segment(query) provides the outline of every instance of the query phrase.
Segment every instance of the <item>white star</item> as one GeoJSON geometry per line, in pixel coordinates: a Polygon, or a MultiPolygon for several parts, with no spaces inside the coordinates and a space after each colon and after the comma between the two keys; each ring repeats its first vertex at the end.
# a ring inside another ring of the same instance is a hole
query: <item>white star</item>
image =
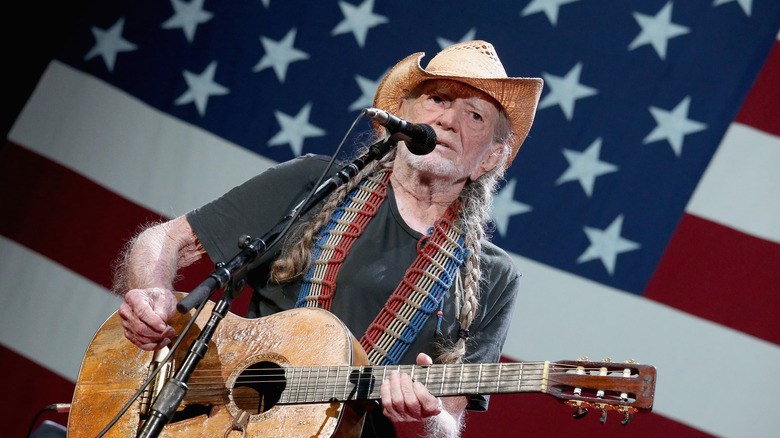
{"type": "Polygon", "coordinates": [[[387,17],[373,13],[374,0],[364,0],[362,4],[356,7],[343,1],[339,1],[339,6],[345,18],[332,30],[331,35],[335,36],[343,33],[352,32],[359,46],[364,47],[365,42],[368,31],[371,28],[389,21],[387,17]]]}
{"type": "Polygon", "coordinates": [[[136,45],[122,38],[123,27],[125,20],[123,16],[110,28],[106,30],[100,29],[94,26],[91,27],[91,31],[96,41],[95,44],[85,56],[83,60],[88,61],[96,56],[100,55],[104,61],[109,71],[113,71],[117,55],[120,52],[132,51],[137,49],[136,45]]]}
{"type": "Polygon", "coordinates": [[[462,42],[470,41],[475,39],[476,33],[476,28],[472,28],[458,41],[451,41],[447,39],[440,37],[436,39],[438,44],[442,50],[454,44],[462,42]]]}
{"type": "Polygon", "coordinates": [[[599,160],[600,150],[602,143],[602,139],[598,138],[583,152],[566,149],[562,151],[569,164],[569,168],[560,176],[556,182],[557,185],[570,181],[578,180],[583,189],[589,198],[592,194],[596,177],[609,173],[617,171],[618,167],[610,163],[599,160]]]}
{"type": "Polygon", "coordinates": [[[181,28],[183,31],[188,42],[192,43],[198,25],[207,22],[213,17],[213,13],[202,10],[203,6],[204,0],[193,0],[189,3],[179,0],[170,0],[175,12],[175,14],[160,26],[164,29],[170,29],[181,28]]]}
{"type": "Polygon", "coordinates": [[[638,243],[625,239],[620,236],[623,220],[623,215],[621,214],[604,230],[588,227],[584,227],[584,231],[590,241],[590,245],[582,255],[577,259],[577,263],[581,263],[596,259],[600,259],[610,275],[614,274],[617,255],[640,248],[638,243]]]}
{"type": "Polygon", "coordinates": [[[386,75],[387,71],[374,81],[356,74],[355,79],[361,91],[362,95],[349,106],[349,110],[352,111],[358,110],[369,107],[372,107],[377,88],[386,75]]]}
{"type": "Polygon", "coordinates": [[[270,4],[270,0],[262,0],[262,5],[263,3],[264,8],[268,8],[270,4]]]}
{"type": "Polygon", "coordinates": [[[672,3],[670,0],[654,17],[636,12],[633,13],[635,19],[642,29],[639,34],[629,45],[627,49],[632,50],[646,44],[651,44],[661,59],[665,59],[668,40],[690,32],[690,28],[676,24],[671,22],[672,8],[672,3]]]}
{"type": "Polygon", "coordinates": [[[717,6],[726,3],[737,1],[747,16],[750,17],[752,8],[752,0],[715,0],[713,6],[717,6]]]}
{"type": "Polygon", "coordinates": [[[521,16],[526,16],[543,11],[553,26],[557,24],[557,19],[560,6],[565,4],[574,2],[579,0],[533,0],[521,11],[521,16]]]}
{"type": "Polygon", "coordinates": [[[572,120],[575,102],[578,99],[591,96],[598,93],[597,89],[580,84],[579,81],[582,69],[582,63],[577,63],[563,78],[546,73],[542,73],[545,81],[549,87],[550,91],[539,104],[540,109],[549,107],[555,105],[560,105],[561,109],[568,120],[572,120]]]}
{"type": "Polygon", "coordinates": [[[212,61],[200,75],[184,70],[183,75],[188,85],[189,89],[174,102],[177,105],[183,105],[189,103],[194,102],[198,112],[201,116],[205,115],[207,103],[210,96],[224,95],[229,93],[229,89],[214,82],[214,78],[217,66],[217,61],[212,61]]]}
{"type": "Polygon", "coordinates": [[[513,179],[507,183],[505,187],[496,194],[493,201],[493,210],[491,215],[501,236],[506,236],[508,231],[509,221],[511,216],[531,211],[532,207],[514,200],[514,196],[516,187],[517,180],[513,179]]]}
{"type": "Polygon", "coordinates": [[[687,95],[675,108],[670,111],[651,106],[649,110],[656,121],[657,125],[643,140],[643,145],[656,141],[667,139],[675,153],[679,157],[682,151],[684,136],[690,134],[701,131],[707,128],[706,124],[694,120],[688,119],[688,115],[691,97],[687,95]]]}
{"type": "Polygon", "coordinates": [[[303,143],[305,138],[310,137],[323,136],[327,132],[309,123],[309,119],[312,106],[311,101],[303,107],[295,117],[290,116],[277,110],[273,113],[282,129],[266,143],[270,146],[276,146],[284,144],[289,144],[296,157],[302,154],[303,143]]]}
{"type": "Polygon", "coordinates": [[[292,28],[279,43],[263,36],[259,37],[266,53],[253,68],[254,73],[272,66],[279,81],[284,83],[287,69],[290,63],[297,61],[308,59],[309,55],[306,52],[293,48],[294,42],[297,32],[297,28],[292,28]]]}

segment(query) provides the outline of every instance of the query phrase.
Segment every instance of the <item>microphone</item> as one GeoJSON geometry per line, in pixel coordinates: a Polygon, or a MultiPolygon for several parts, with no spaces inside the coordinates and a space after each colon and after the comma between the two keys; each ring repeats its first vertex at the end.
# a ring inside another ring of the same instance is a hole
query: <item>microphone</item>
{"type": "Polygon", "coordinates": [[[408,122],[386,111],[375,108],[367,108],[363,110],[364,114],[373,119],[378,123],[384,126],[391,134],[391,138],[403,140],[410,152],[416,155],[424,155],[433,151],[436,145],[437,138],[433,128],[426,124],[419,124],[408,122]]]}

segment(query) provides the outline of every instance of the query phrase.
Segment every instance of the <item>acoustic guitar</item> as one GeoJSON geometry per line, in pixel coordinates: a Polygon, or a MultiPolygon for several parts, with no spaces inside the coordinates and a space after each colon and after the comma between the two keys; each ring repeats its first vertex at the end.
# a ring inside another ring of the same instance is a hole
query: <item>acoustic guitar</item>
{"type": "MultiPolygon", "coordinates": [[[[590,408],[600,411],[603,423],[609,410],[618,413],[626,425],[635,412],[649,411],[653,405],[656,377],[655,367],[630,363],[577,361],[381,366],[370,366],[360,345],[340,320],[327,311],[318,309],[294,309],[258,319],[245,319],[229,313],[219,326],[204,357],[188,382],[188,391],[175,416],[162,430],[161,437],[356,437],[360,435],[365,410],[379,405],[381,382],[396,370],[422,382],[434,396],[542,392],[558,398],[575,409],[575,417],[582,416],[590,408]]],[[[151,403],[167,379],[186,356],[186,348],[179,349],[168,363],[159,363],[162,353],[142,351],[125,339],[119,316],[115,312],[100,328],[89,345],[77,381],[68,422],[68,438],[93,438],[110,422],[156,367],[163,367],[158,377],[105,436],[112,437],[135,437],[147,414],[151,403]]],[[[210,301],[184,340],[182,346],[189,346],[209,318],[210,301]]],[[[190,316],[178,314],[170,324],[180,333],[190,316]]]]}

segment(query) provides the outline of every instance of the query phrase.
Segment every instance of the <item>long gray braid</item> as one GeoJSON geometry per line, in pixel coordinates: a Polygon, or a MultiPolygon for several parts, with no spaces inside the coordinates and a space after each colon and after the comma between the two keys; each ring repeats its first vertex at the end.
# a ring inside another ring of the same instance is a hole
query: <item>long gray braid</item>
{"type": "MultiPolygon", "coordinates": [[[[493,195],[506,170],[506,160],[510,152],[511,131],[506,113],[500,111],[494,135],[494,142],[501,144],[499,164],[490,171],[473,181],[468,181],[460,195],[463,210],[462,223],[458,224],[466,229],[466,233],[464,245],[469,252],[463,267],[464,274],[462,302],[458,317],[460,328],[467,331],[479,310],[479,299],[482,276],[479,260],[481,252],[481,241],[486,238],[492,206],[493,195]]],[[[292,233],[284,247],[281,255],[273,264],[271,270],[271,280],[278,283],[292,281],[304,275],[311,263],[311,253],[319,232],[326,225],[334,211],[343,203],[347,195],[366,177],[380,168],[392,168],[395,157],[394,151],[383,159],[368,166],[354,178],[337,189],[328,199],[318,214],[311,220],[305,222],[292,233]]],[[[466,353],[466,337],[460,337],[455,341],[439,346],[440,355],[435,360],[440,363],[456,363],[462,361],[466,353]]]]}

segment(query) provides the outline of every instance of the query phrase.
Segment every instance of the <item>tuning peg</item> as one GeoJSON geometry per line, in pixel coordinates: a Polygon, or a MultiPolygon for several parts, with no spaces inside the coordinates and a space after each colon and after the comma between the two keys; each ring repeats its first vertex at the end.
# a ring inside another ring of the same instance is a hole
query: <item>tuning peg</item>
{"type": "Polygon", "coordinates": [[[600,422],[601,424],[605,424],[607,419],[607,411],[604,407],[603,409],[600,409],[601,413],[600,418],[600,422]]]}
{"type": "Polygon", "coordinates": [[[586,356],[585,356],[578,358],[577,361],[581,361],[582,362],[587,361],[590,359],[586,356]]]}
{"type": "Polygon", "coordinates": [[[630,359],[625,361],[626,364],[633,364],[637,363],[634,359],[630,359]]]}
{"type": "Polygon", "coordinates": [[[621,421],[621,423],[623,426],[627,426],[630,422],[632,420],[633,414],[632,412],[627,412],[629,411],[625,412],[624,417],[621,421]]]}
{"type": "Polygon", "coordinates": [[[580,419],[584,418],[587,414],[589,409],[581,407],[577,407],[576,411],[573,414],[573,418],[576,419],[580,419]]]}
{"type": "Polygon", "coordinates": [[[612,358],[608,357],[601,360],[603,361],[600,362],[610,363],[612,362],[612,358]]]}

